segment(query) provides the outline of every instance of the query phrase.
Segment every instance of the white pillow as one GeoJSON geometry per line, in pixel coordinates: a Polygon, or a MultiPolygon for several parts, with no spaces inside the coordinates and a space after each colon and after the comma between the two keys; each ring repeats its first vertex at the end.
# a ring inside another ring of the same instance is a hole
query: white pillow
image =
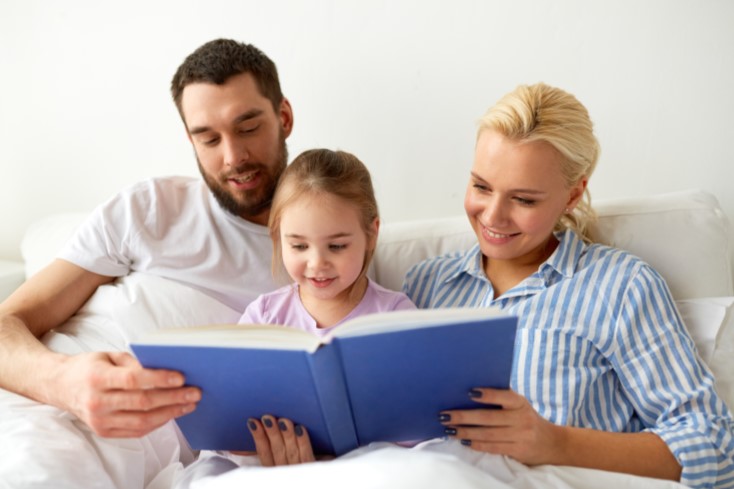
{"type": "Polygon", "coordinates": [[[701,357],[711,369],[716,380],[717,391],[727,404],[734,411],[734,297],[701,298],[675,301],[678,309],[685,324],[695,343],[701,357]]]}

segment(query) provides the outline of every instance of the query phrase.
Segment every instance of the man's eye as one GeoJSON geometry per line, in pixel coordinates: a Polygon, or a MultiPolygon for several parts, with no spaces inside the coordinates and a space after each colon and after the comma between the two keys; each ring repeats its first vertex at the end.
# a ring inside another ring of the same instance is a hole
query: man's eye
{"type": "Polygon", "coordinates": [[[249,134],[254,132],[260,127],[259,123],[258,125],[247,127],[241,127],[239,130],[240,134],[249,134]]]}
{"type": "Polygon", "coordinates": [[[216,145],[219,141],[219,139],[218,137],[214,137],[212,138],[206,139],[202,141],[202,144],[206,146],[212,146],[216,145]]]}

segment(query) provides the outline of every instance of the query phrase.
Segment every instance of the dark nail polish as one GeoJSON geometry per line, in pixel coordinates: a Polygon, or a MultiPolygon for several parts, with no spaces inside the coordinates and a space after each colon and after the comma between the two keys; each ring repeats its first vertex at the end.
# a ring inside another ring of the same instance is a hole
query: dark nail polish
{"type": "Polygon", "coordinates": [[[262,420],[264,424],[267,428],[269,428],[273,426],[273,424],[272,420],[268,417],[263,417],[262,420]]]}
{"type": "Polygon", "coordinates": [[[450,414],[442,413],[440,414],[439,415],[439,421],[442,422],[446,422],[451,421],[451,416],[450,414]]]}
{"type": "Polygon", "coordinates": [[[280,421],[279,420],[278,425],[281,431],[287,431],[287,426],[284,421],[280,421]]]}
{"type": "Polygon", "coordinates": [[[456,429],[452,428],[446,428],[444,431],[446,435],[447,435],[451,436],[456,435],[457,431],[456,429]]]}
{"type": "Polygon", "coordinates": [[[471,440],[466,439],[462,439],[461,442],[462,445],[467,446],[471,446],[471,440]]]}
{"type": "Polygon", "coordinates": [[[482,396],[482,394],[479,390],[473,389],[469,391],[468,395],[472,398],[478,398],[482,396]]]}
{"type": "Polygon", "coordinates": [[[294,429],[296,436],[300,437],[301,436],[303,435],[303,427],[300,425],[295,425],[294,429]]]}
{"type": "Polygon", "coordinates": [[[255,431],[257,430],[257,425],[254,420],[250,420],[248,421],[248,425],[250,429],[250,430],[255,431]]]}

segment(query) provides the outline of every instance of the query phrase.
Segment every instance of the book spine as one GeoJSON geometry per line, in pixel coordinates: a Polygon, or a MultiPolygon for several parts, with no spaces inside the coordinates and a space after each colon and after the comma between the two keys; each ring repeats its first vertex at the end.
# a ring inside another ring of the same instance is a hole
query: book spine
{"type": "Polygon", "coordinates": [[[325,425],[327,429],[335,455],[341,455],[358,447],[358,441],[352,413],[351,405],[340,361],[333,345],[326,344],[320,347],[314,354],[310,355],[311,370],[315,386],[320,403],[325,425]]]}

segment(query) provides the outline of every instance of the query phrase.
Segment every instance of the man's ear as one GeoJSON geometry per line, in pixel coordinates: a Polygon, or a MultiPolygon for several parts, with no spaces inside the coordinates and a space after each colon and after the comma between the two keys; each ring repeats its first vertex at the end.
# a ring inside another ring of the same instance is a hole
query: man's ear
{"type": "Polygon", "coordinates": [[[294,122],[294,118],[292,108],[288,99],[284,97],[280,104],[279,115],[284,135],[287,138],[292,131],[293,126],[294,122]]]}

